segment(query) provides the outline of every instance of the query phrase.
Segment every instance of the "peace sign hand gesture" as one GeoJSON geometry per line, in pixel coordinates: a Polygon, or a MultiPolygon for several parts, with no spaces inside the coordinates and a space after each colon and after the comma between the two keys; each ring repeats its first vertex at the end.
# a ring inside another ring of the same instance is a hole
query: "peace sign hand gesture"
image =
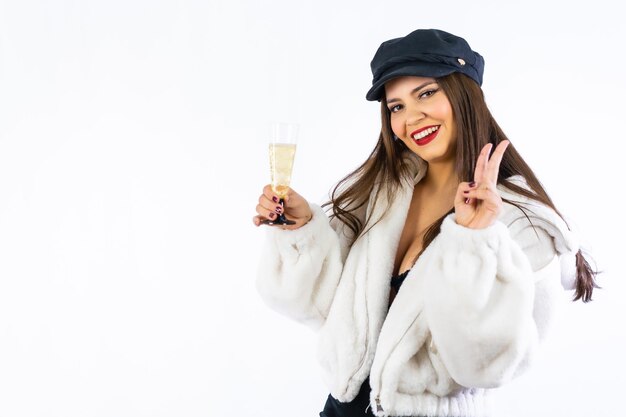
{"type": "Polygon", "coordinates": [[[489,153],[493,144],[488,144],[484,146],[478,158],[474,174],[474,181],[470,183],[464,182],[459,184],[455,198],[456,223],[469,228],[478,229],[486,228],[495,223],[502,208],[502,200],[496,188],[500,164],[505,150],[510,142],[505,140],[498,145],[489,159],[489,153]]]}

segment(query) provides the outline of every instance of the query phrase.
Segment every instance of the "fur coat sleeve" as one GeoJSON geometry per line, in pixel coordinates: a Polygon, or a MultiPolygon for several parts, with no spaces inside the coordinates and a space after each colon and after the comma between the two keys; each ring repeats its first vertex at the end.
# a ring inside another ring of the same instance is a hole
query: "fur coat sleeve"
{"type": "Polygon", "coordinates": [[[558,303],[562,300],[563,287],[571,286],[572,277],[565,277],[561,267],[563,256],[571,265],[575,263],[573,257],[578,246],[562,220],[550,208],[526,201],[527,216],[511,205],[495,224],[483,230],[471,230],[457,224],[453,213],[444,220],[440,236],[433,244],[430,260],[436,273],[428,276],[424,288],[424,308],[434,343],[444,364],[454,380],[466,387],[494,387],[522,372],[528,367],[538,343],[548,332],[558,303]]]}
{"type": "Polygon", "coordinates": [[[424,312],[430,328],[433,343],[452,378],[463,387],[494,387],[511,378],[527,358],[531,358],[538,341],[539,329],[533,319],[533,313],[535,292],[543,290],[544,278],[553,277],[553,260],[556,254],[549,237],[542,229],[536,230],[529,225],[513,233],[500,221],[488,228],[480,230],[470,230],[456,224],[453,214],[444,220],[439,238],[433,245],[431,259],[434,264],[424,286],[424,312]]]}
{"type": "MultiPolygon", "coordinates": [[[[337,219],[329,220],[320,205],[310,204],[313,216],[310,222],[298,229],[290,231],[277,228],[269,228],[259,264],[256,284],[258,292],[266,304],[274,310],[314,329],[321,327],[327,317],[342,271],[344,262],[354,239],[352,231],[337,219]]],[[[357,211],[356,216],[364,217],[365,209],[357,211]]]]}

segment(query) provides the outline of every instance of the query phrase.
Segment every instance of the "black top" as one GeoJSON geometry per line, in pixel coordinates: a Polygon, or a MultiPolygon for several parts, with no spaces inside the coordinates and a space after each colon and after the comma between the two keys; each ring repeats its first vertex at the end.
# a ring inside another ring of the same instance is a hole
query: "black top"
{"type": "MultiPolygon", "coordinates": [[[[343,403],[337,400],[329,394],[323,410],[319,415],[321,417],[375,417],[371,409],[369,398],[371,389],[368,376],[363,383],[357,396],[351,401],[347,403],[343,403]]],[[[410,269],[401,274],[391,277],[391,286],[397,293],[408,274],[410,269]]]]}
{"type": "Polygon", "coordinates": [[[403,274],[396,275],[391,278],[391,287],[395,288],[396,292],[399,291],[400,287],[409,273],[410,269],[402,273],[403,274]]]}

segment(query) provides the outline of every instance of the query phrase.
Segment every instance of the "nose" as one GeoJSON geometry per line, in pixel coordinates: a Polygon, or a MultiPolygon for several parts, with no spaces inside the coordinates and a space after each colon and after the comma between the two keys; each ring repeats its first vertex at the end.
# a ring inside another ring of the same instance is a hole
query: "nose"
{"type": "Polygon", "coordinates": [[[411,126],[419,124],[420,121],[425,118],[426,115],[421,107],[415,104],[413,104],[406,107],[406,117],[407,115],[406,122],[407,126],[411,126]]]}

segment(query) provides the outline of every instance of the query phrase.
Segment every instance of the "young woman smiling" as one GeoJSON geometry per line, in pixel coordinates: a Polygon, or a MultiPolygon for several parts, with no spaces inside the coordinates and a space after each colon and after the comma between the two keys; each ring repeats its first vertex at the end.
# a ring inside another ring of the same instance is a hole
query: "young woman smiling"
{"type": "Polygon", "coordinates": [[[481,88],[484,60],[461,38],[440,30],[426,29],[382,43],[372,61],[373,83],[366,99],[381,102],[381,133],[372,154],[360,167],[339,182],[325,206],[332,212],[329,219],[322,208],[291,190],[282,208],[270,187],[266,185],[257,206],[256,224],[283,211],[296,225],[269,228],[257,282],[258,291],[269,306],[286,315],[319,330],[319,358],[330,393],[320,417],[359,416],[490,416],[492,391],[528,369],[540,340],[545,337],[564,289],[575,289],[574,299],[591,300],[595,275],[581,252],[575,235],[571,232],[536,176],[511,144],[488,111],[481,88]]]}

